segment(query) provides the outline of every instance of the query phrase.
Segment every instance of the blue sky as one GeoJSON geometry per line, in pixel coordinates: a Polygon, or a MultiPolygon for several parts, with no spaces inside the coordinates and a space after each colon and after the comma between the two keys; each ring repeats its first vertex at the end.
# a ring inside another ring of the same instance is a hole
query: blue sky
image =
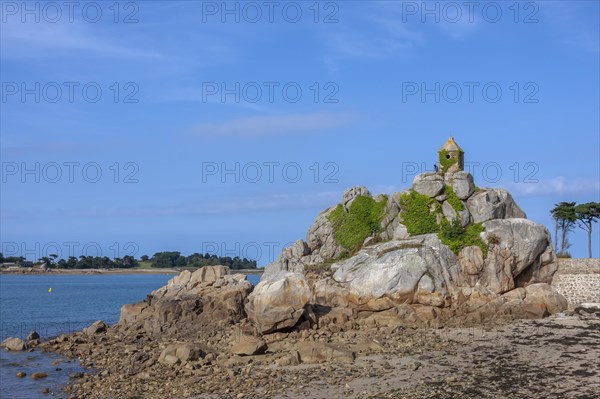
{"type": "MultiPolygon", "coordinates": [[[[375,193],[397,191],[410,186],[415,168],[431,169],[439,147],[452,134],[465,151],[479,187],[507,187],[530,218],[552,228],[548,211],[557,201],[600,201],[599,124],[599,2],[591,1],[499,2],[481,2],[471,11],[460,1],[460,12],[445,3],[353,1],[323,2],[277,2],[272,10],[263,2],[235,3],[183,1],[119,2],[118,13],[112,2],[78,2],[73,10],[52,8],[41,3],[2,2],[1,45],[1,143],[2,173],[0,242],[6,255],[18,252],[32,259],[58,250],[62,256],[100,253],[109,257],[173,250],[259,257],[259,264],[268,264],[284,245],[302,237],[320,210],[338,202],[345,188],[361,184],[375,193]]],[[[577,229],[572,236],[574,256],[587,255],[585,232],[577,229]]],[[[600,252],[598,225],[594,237],[595,256],[600,252]]]]}

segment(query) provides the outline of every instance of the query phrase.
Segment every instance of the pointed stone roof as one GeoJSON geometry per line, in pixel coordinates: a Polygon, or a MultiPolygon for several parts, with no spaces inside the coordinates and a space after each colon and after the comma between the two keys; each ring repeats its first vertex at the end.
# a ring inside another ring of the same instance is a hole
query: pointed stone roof
{"type": "Polygon", "coordinates": [[[463,151],[458,144],[457,144],[452,136],[450,136],[450,137],[447,141],[440,149],[440,151],[458,151],[463,152],[463,151]]]}

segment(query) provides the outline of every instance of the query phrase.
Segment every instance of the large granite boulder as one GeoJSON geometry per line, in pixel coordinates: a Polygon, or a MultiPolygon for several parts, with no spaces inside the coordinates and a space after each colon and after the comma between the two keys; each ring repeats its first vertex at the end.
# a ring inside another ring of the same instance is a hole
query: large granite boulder
{"type": "Polygon", "coordinates": [[[521,210],[512,197],[507,191],[500,189],[481,189],[472,195],[467,201],[467,207],[471,215],[473,223],[478,223],[496,219],[519,218],[526,218],[525,213],[521,210]]]}
{"type": "Polygon", "coordinates": [[[0,345],[1,346],[10,351],[23,351],[28,349],[26,342],[19,338],[13,337],[15,338],[8,338],[3,341],[0,345]]]}
{"type": "Polygon", "coordinates": [[[485,264],[483,272],[480,276],[478,283],[495,293],[502,293],[514,288],[519,275],[529,267],[542,267],[541,255],[551,246],[550,235],[546,227],[525,219],[505,219],[503,220],[492,220],[484,223],[485,231],[482,235],[487,242],[492,242],[485,264]]]}
{"type": "Polygon", "coordinates": [[[363,249],[354,256],[344,261],[339,262],[334,265],[335,271],[332,278],[334,284],[346,289],[349,296],[358,303],[365,303],[371,300],[386,297],[392,298],[399,303],[419,303],[434,306],[443,306],[448,304],[453,281],[458,279],[458,270],[456,257],[447,247],[442,245],[435,235],[426,235],[407,240],[391,241],[363,249]]]}
{"type": "Polygon", "coordinates": [[[281,271],[260,282],[249,296],[245,308],[248,318],[256,327],[260,333],[268,333],[288,329],[296,325],[305,312],[305,308],[311,297],[311,291],[305,279],[303,274],[285,271],[281,271]]]}
{"type": "Polygon", "coordinates": [[[447,173],[444,176],[445,184],[451,187],[458,197],[459,199],[464,200],[468,198],[474,193],[475,189],[474,181],[472,176],[470,173],[463,171],[455,171],[457,172],[447,173]]]}
{"type": "Polygon", "coordinates": [[[433,198],[439,195],[443,192],[445,185],[443,177],[437,173],[433,172],[429,172],[427,173],[423,173],[416,176],[413,181],[412,189],[420,194],[426,195],[433,198]]]}

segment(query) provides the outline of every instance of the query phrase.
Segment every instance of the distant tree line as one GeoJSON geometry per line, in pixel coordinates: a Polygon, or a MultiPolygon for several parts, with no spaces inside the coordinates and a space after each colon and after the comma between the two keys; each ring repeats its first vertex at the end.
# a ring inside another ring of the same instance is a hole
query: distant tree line
{"type": "MultiPolygon", "coordinates": [[[[143,255],[139,260],[132,256],[125,256],[122,258],[115,258],[111,259],[107,257],[95,256],[80,256],[79,258],[71,256],[66,259],[58,259],[57,254],[50,254],[46,257],[39,258],[37,263],[51,269],[57,268],[64,269],[118,269],[138,267],[141,262],[148,262],[150,267],[159,268],[196,268],[205,266],[220,265],[228,266],[232,270],[249,269],[256,269],[257,265],[257,261],[236,257],[222,257],[212,254],[203,254],[195,253],[189,256],[182,256],[180,252],[159,252],[150,257],[143,255]]],[[[15,257],[13,256],[5,257],[0,252],[0,263],[15,263],[20,265],[27,260],[23,256],[15,257]]]]}
{"type": "Polygon", "coordinates": [[[14,256],[4,257],[2,253],[0,253],[0,263],[14,263],[19,264],[26,260],[26,258],[21,256],[14,256]]]}
{"type": "Polygon", "coordinates": [[[577,226],[588,233],[588,257],[592,258],[592,232],[593,224],[597,222],[600,218],[600,203],[595,202],[591,202],[578,205],[576,202],[559,202],[550,212],[555,222],[554,234],[555,238],[555,251],[559,257],[571,257],[568,248],[572,245],[568,239],[568,234],[576,228],[577,226]]]}
{"type": "Polygon", "coordinates": [[[188,267],[195,268],[206,266],[221,265],[228,266],[231,270],[250,269],[256,269],[258,263],[254,260],[248,260],[247,258],[231,257],[223,257],[212,254],[205,254],[195,253],[188,256],[184,256],[179,252],[159,252],[154,254],[151,258],[145,255],[141,257],[141,261],[150,262],[151,267],[158,268],[188,267]]]}

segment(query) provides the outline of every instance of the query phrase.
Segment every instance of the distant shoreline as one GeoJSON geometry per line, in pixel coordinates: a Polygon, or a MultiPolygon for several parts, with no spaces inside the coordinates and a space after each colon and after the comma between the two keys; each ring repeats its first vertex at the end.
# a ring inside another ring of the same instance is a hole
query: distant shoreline
{"type": "MultiPolygon", "coordinates": [[[[141,274],[177,274],[186,269],[170,269],[156,268],[142,269],[138,268],[126,269],[52,269],[44,270],[24,268],[22,269],[0,270],[0,274],[13,275],[87,275],[110,274],[130,274],[134,275],[141,274]]],[[[231,274],[244,274],[249,275],[262,274],[264,269],[244,269],[242,270],[231,270],[231,274]]]]}

